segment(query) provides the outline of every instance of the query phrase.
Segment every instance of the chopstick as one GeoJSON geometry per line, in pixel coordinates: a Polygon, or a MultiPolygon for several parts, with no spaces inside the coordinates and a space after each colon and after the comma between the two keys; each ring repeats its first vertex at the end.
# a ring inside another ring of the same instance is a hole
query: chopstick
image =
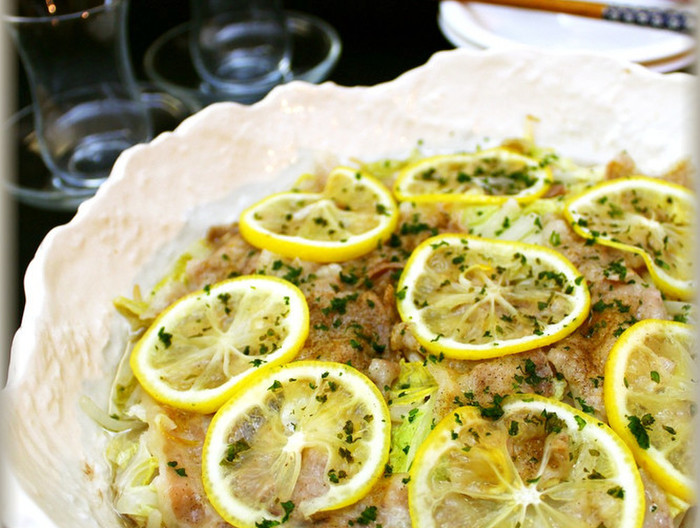
{"type": "MultiPolygon", "coordinates": [[[[671,9],[636,7],[626,5],[579,1],[575,0],[476,0],[480,3],[501,5],[582,16],[590,18],[594,18],[686,33],[692,33],[695,28],[695,18],[693,12],[671,9]]],[[[469,0],[459,0],[464,3],[469,0]]]]}

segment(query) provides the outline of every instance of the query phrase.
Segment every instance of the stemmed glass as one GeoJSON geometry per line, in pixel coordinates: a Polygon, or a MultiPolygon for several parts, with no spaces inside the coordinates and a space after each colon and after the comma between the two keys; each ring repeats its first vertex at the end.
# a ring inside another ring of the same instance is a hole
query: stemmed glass
{"type": "Polygon", "coordinates": [[[115,160],[122,151],[136,144],[148,141],[152,135],[152,126],[147,109],[140,96],[128,56],[126,30],[127,0],[21,0],[14,11],[3,16],[4,22],[17,47],[30,84],[36,135],[43,160],[54,176],[59,186],[78,189],[95,188],[107,178],[115,160]]]}

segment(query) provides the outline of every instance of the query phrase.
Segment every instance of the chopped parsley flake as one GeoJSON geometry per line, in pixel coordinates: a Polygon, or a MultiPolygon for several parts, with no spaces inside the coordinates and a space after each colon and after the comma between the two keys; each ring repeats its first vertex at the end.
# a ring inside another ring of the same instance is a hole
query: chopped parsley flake
{"type": "MultiPolygon", "coordinates": [[[[377,515],[377,506],[368,506],[363,510],[361,514],[354,522],[360,525],[365,526],[369,525],[372,522],[376,521],[377,515]]],[[[350,521],[349,524],[353,522],[354,521],[350,521]]]]}
{"type": "Polygon", "coordinates": [[[172,342],[172,334],[170,333],[165,332],[165,328],[161,327],[158,332],[158,337],[165,347],[165,348],[169,348],[171,346],[172,342]]]}
{"type": "Polygon", "coordinates": [[[636,416],[627,416],[628,422],[628,428],[636,440],[639,447],[646,450],[650,447],[650,441],[647,429],[654,423],[654,418],[649,414],[645,414],[641,419],[636,416]]]}
{"type": "Polygon", "coordinates": [[[228,444],[226,456],[221,460],[221,464],[231,463],[237,458],[239,454],[250,449],[249,445],[244,439],[239,439],[232,443],[228,444]]]}

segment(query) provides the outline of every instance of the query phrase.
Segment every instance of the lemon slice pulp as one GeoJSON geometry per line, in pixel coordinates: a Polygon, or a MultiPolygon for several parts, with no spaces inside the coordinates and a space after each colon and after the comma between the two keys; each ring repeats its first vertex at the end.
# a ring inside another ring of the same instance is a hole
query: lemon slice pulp
{"type": "Polygon", "coordinates": [[[646,469],[664,490],[688,502],[693,502],[695,497],[694,472],[694,434],[696,425],[694,335],[693,326],[669,321],[648,319],[637,323],[625,331],[613,347],[606,363],[604,383],[604,398],[606,411],[611,425],[631,448],[640,465],[646,469]]]}
{"type": "Polygon", "coordinates": [[[482,359],[527,350],[554,342],[573,332],[583,321],[588,313],[590,300],[586,283],[573,265],[560,254],[545,247],[517,242],[494,240],[455,234],[447,234],[430,238],[417,247],[409,259],[397,287],[397,304],[401,318],[408,323],[418,342],[430,351],[461,359],[482,359]]]}
{"type": "Polygon", "coordinates": [[[418,451],[408,487],[410,512],[414,528],[435,528],[447,526],[461,526],[473,528],[582,528],[587,527],[640,528],[644,518],[644,489],[633,457],[623,442],[603,423],[563,403],[537,396],[510,397],[502,407],[503,415],[495,420],[483,417],[476,407],[462,407],[452,412],[439,423],[418,451]]]}
{"type": "Polygon", "coordinates": [[[305,517],[319,511],[336,509],[354,503],[365,495],[380,476],[388,457],[390,437],[390,417],[385,401],[373,383],[361,373],[346,365],[328,362],[300,361],[258,373],[244,382],[243,386],[215,415],[208,429],[203,450],[203,481],[208,498],[223,518],[234,526],[245,527],[280,522],[292,511],[305,517]]]}
{"type": "Polygon", "coordinates": [[[228,399],[236,384],[259,368],[278,364],[293,358],[303,345],[309,330],[309,315],[306,301],[301,291],[289,282],[272,277],[245,276],[221,282],[179,299],[160,314],[134,347],[130,360],[135,376],[147,392],[158,401],[182,409],[206,413],[215,411],[228,399]]]}
{"type": "Polygon", "coordinates": [[[510,199],[525,203],[535,200],[546,192],[551,183],[551,174],[549,168],[541,166],[537,160],[514,152],[504,148],[494,148],[473,153],[439,155],[422,159],[402,169],[397,178],[394,188],[395,194],[400,201],[428,202],[445,201],[477,204],[502,203],[510,199]]]}
{"type": "Polygon", "coordinates": [[[593,239],[602,244],[639,254],[644,260],[655,284],[663,292],[682,299],[690,298],[694,290],[692,255],[693,251],[692,242],[694,238],[694,194],[686,188],[658,179],[643,177],[634,177],[602,183],[571,199],[565,207],[565,215],[579,235],[593,239]]]}
{"type": "Polygon", "coordinates": [[[252,245],[284,256],[319,262],[343,261],[358,257],[370,251],[390,236],[398,221],[398,208],[388,189],[380,182],[362,171],[345,167],[338,167],[331,172],[322,193],[304,193],[288,192],[271,195],[242,212],[239,222],[242,236],[252,245]]]}

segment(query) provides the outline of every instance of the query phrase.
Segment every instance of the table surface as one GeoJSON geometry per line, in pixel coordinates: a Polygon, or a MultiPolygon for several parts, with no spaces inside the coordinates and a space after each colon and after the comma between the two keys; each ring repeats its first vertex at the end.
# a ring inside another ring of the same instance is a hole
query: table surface
{"type": "MultiPolygon", "coordinates": [[[[283,0],[284,8],[316,15],[334,26],[340,35],[343,47],[340,61],[327,79],[341,85],[371,85],[391,80],[402,73],[425,63],[434,52],[454,47],[441,35],[437,25],[438,1],[432,0],[283,0]]],[[[52,228],[69,222],[74,213],[48,211],[10,200],[10,216],[16,221],[11,226],[10,253],[16,256],[9,261],[15,268],[11,274],[17,278],[10,286],[10,292],[9,329],[12,335],[20,325],[24,302],[22,282],[26,268],[44,237],[52,228]]],[[[128,27],[131,58],[139,79],[146,80],[142,64],[144,54],[151,43],[169,29],[187,21],[189,17],[188,0],[139,0],[131,2],[128,27]]],[[[20,107],[29,104],[30,99],[24,74],[20,68],[17,99],[20,107]]]]}

